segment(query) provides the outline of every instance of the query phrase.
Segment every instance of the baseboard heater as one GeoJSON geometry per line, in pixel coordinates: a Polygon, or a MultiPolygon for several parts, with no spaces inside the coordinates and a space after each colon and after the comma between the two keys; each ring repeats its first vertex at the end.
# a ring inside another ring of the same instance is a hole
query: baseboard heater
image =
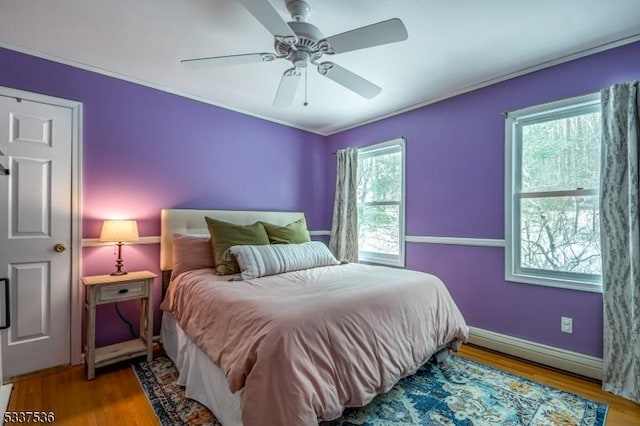
{"type": "Polygon", "coordinates": [[[603,359],[546,345],[474,327],[470,327],[469,343],[527,360],[594,379],[602,380],[603,359]]]}

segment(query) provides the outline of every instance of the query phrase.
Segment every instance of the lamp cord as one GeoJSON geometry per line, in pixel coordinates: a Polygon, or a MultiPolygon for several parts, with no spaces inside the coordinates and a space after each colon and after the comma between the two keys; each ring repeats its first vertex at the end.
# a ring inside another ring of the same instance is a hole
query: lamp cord
{"type": "Polygon", "coordinates": [[[131,322],[126,319],[120,311],[118,305],[117,301],[116,303],[114,303],[116,311],[121,320],[126,323],[129,327],[129,329],[131,336],[135,338],[137,337],[134,332],[133,325],[131,322]]]}

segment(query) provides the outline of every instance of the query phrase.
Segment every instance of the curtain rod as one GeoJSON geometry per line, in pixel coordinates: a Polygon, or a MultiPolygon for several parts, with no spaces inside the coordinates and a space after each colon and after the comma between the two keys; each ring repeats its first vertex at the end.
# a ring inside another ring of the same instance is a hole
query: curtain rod
{"type": "MultiPolygon", "coordinates": [[[[406,137],[402,136],[398,136],[400,137],[395,138],[380,142],[377,142],[366,146],[361,148],[364,148],[392,141],[396,139],[401,139],[406,142],[406,137]]],[[[333,156],[337,155],[337,152],[331,152],[332,157],[333,156]]]]}

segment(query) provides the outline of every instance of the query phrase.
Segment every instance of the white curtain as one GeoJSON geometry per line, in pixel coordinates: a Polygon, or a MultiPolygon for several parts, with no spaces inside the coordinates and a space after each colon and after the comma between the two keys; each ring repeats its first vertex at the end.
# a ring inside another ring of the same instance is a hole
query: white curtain
{"type": "Polygon", "coordinates": [[[356,148],[348,148],[337,151],[337,168],[335,194],[332,223],[329,248],[339,260],[347,260],[354,263],[358,261],[358,232],[357,209],[357,174],[358,152],[356,148]]]}
{"type": "Polygon", "coordinates": [[[640,129],[640,81],[618,84],[602,90],[602,120],[603,126],[602,143],[601,184],[600,200],[602,259],[603,263],[604,339],[603,389],[640,403],[640,213],[639,207],[640,191],[639,165],[640,129]]]}

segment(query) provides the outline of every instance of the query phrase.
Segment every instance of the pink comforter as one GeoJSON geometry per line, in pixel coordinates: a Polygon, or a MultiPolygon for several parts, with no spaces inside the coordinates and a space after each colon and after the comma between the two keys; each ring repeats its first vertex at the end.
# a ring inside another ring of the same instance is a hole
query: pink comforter
{"type": "Polygon", "coordinates": [[[347,264],[293,272],[241,282],[214,282],[211,278],[214,270],[206,269],[184,273],[172,282],[161,309],[172,312],[183,330],[225,373],[232,393],[244,388],[242,399],[242,418],[244,426],[263,425],[309,425],[339,417],[344,406],[364,406],[376,395],[387,391],[401,378],[414,373],[439,347],[451,342],[457,345],[468,338],[468,329],[462,316],[441,280],[434,276],[416,271],[355,264],[347,264]]]}

